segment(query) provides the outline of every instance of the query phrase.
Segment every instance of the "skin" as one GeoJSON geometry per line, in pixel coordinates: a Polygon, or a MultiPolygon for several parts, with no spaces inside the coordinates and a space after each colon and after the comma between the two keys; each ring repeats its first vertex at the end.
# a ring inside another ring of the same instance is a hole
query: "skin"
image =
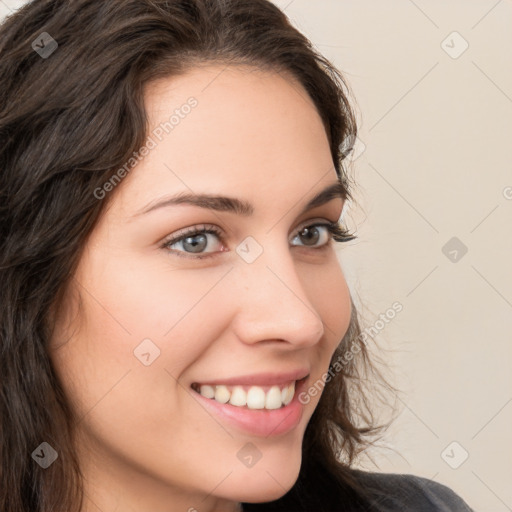
{"type": "Polygon", "coordinates": [[[330,235],[324,228],[315,247],[296,235],[304,226],[340,219],[343,201],[338,197],[299,216],[301,210],[313,195],[337,180],[323,123],[305,90],[289,76],[252,68],[209,65],[195,68],[179,77],[161,79],[146,86],[145,101],[151,130],[169,118],[169,114],[193,95],[199,103],[123,180],[115,190],[111,203],[90,237],[68,291],[66,308],[59,311],[56,334],[51,345],[51,359],[78,416],[79,454],[85,479],[86,498],[82,512],[115,512],[234,511],[242,501],[262,502],[277,499],[291,489],[299,473],[304,430],[321,396],[312,397],[297,428],[280,436],[260,437],[232,427],[205,410],[190,387],[191,383],[264,372],[281,372],[308,367],[312,384],[327,370],[335,348],[347,330],[350,317],[350,294],[331,239],[326,249],[319,248],[330,235]],[[255,213],[247,217],[228,212],[216,212],[189,205],[176,205],[133,217],[137,212],[165,195],[183,192],[217,193],[250,201],[255,213]],[[188,246],[160,247],[167,236],[201,224],[217,225],[223,235],[208,235],[207,259],[195,259],[188,246]],[[250,265],[237,254],[236,247],[249,235],[263,248],[263,253],[250,265]],[[147,367],[134,354],[134,349],[147,337],[160,349],[160,355],[147,367]],[[250,441],[262,454],[257,464],[248,469],[237,457],[237,452],[250,441]],[[82,299],[81,309],[76,308],[78,293],[82,299]],[[185,258],[171,251],[185,251],[185,258]]]}

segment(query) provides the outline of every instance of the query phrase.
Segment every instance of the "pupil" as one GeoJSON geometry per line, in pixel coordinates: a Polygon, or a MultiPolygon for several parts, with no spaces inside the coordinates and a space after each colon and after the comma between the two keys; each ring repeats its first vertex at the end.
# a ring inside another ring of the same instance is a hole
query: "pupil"
{"type": "Polygon", "coordinates": [[[189,244],[189,245],[192,250],[191,252],[201,252],[206,246],[207,241],[206,239],[206,235],[204,234],[199,234],[194,236],[188,237],[183,241],[183,245],[185,249],[187,249],[186,245],[189,244]],[[202,239],[198,242],[196,240],[200,238],[202,239]]]}

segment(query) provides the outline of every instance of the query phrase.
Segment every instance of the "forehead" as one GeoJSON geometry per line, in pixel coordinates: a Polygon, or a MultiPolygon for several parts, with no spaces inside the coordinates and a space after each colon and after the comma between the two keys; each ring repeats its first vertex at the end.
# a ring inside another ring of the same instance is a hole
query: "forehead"
{"type": "Polygon", "coordinates": [[[160,79],[146,85],[144,98],[148,119],[148,138],[152,138],[151,149],[130,172],[122,195],[131,197],[123,206],[128,213],[165,192],[181,191],[230,193],[235,196],[245,192],[250,196],[260,192],[273,197],[283,192],[290,192],[298,198],[322,179],[324,184],[336,177],[325,130],[315,106],[302,86],[288,74],[280,73],[242,66],[204,65],[190,70],[183,75],[160,79]]]}
{"type": "MultiPolygon", "coordinates": [[[[220,140],[227,136],[235,137],[244,140],[249,136],[259,135],[258,141],[268,141],[280,128],[290,124],[295,125],[295,130],[306,127],[310,127],[309,134],[317,129],[320,118],[313,101],[300,83],[289,73],[266,70],[245,66],[205,65],[191,69],[182,75],[159,79],[146,85],[144,92],[144,101],[151,129],[167,121],[174,112],[179,112],[190,98],[194,98],[197,103],[190,115],[187,123],[180,123],[172,129],[173,135],[186,131],[187,124],[195,129],[202,127],[201,135],[211,141],[220,140]]],[[[284,133],[280,136],[280,142],[284,141],[284,133]]]]}

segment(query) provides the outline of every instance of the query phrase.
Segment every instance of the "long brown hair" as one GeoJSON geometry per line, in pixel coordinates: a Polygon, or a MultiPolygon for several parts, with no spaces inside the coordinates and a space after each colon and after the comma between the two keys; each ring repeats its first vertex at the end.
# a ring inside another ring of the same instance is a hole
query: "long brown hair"
{"type": "MultiPolygon", "coordinates": [[[[313,48],[308,39],[295,29],[277,7],[266,0],[33,0],[7,18],[0,27],[0,266],[2,290],[0,308],[0,511],[5,512],[78,512],[83,504],[82,476],[74,447],[74,419],[66,394],[53,369],[47,352],[53,315],[76,268],[88,238],[110,200],[110,194],[98,201],[97,192],[146,140],[147,120],[142,90],[149,81],[182,73],[202,62],[241,64],[292,74],[310,95],[325,125],[335,169],[348,197],[352,198],[343,160],[357,133],[355,116],[348,99],[349,89],[340,72],[313,48]],[[31,454],[44,440],[56,450],[59,458],[46,470],[35,463],[31,454]]],[[[245,504],[247,510],[329,510],[329,503],[319,488],[330,477],[334,487],[361,493],[349,467],[379,428],[373,425],[372,408],[364,388],[362,374],[373,369],[361,332],[356,309],[353,303],[350,327],[333,357],[332,374],[305,433],[301,471],[296,486],[275,504],[245,504]],[[356,356],[343,359],[349,349],[356,356]],[[333,363],[345,359],[340,370],[333,363]]]]}

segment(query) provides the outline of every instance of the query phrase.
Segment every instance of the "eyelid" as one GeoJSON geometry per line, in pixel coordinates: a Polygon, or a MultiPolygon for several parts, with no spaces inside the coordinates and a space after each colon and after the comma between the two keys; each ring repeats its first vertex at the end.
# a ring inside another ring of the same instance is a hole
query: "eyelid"
{"type": "Polygon", "coordinates": [[[166,237],[165,238],[162,243],[167,244],[171,242],[176,242],[190,234],[194,234],[197,232],[212,230],[219,234],[219,236],[223,235],[223,230],[217,226],[212,224],[197,224],[184,228],[166,237]]]}
{"type": "Polygon", "coordinates": [[[294,229],[295,230],[291,233],[295,232],[296,233],[307,227],[318,225],[335,224],[339,221],[337,220],[333,221],[325,218],[316,218],[318,219],[313,219],[305,221],[298,225],[298,227],[294,229]]]}

